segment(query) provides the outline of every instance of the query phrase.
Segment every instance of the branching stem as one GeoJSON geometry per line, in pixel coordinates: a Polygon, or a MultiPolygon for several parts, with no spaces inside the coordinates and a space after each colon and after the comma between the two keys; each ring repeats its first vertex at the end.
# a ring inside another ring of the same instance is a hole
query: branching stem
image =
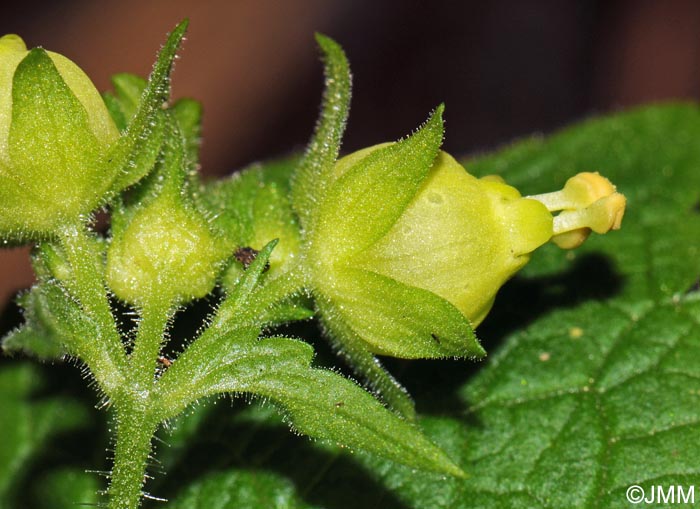
{"type": "Polygon", "coordinates": [[[68,284],[70,290],[79,301],[86,314],[94,321],[101,334],[99,339],[89,343],[90,348],[82,352],[81,359],[86,363],[106,394],[111,397],[123,386],[127,369],[127,358],[113,317],[104,282],[103,262],[95,240],[91,238],[83,225],[70,225],[60,231],[60,242],[64,250],[71,268],[72,277],[68,284]]]}

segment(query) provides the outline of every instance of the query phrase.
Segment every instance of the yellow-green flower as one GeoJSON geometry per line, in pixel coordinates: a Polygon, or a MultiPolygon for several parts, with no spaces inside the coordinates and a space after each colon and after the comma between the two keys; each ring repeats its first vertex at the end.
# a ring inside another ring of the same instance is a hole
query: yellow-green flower
{"type": "Polygon", "coordinates": [[[562,191],[539,196],[523,198],[516,189],[493,177],[475,178],[447,153],[441,151],[417,194],[388,233],[372,246],[354,258],[357,265],[390,277],[403,283],[428,290],[449,301],[467,317],[474,328],[481,323],[491,308],[499,288],[529,261],[533,251],[550,240],[563,248],[574,248],[583,242],[592,228],[599,234],[619,227],[626,201],[605,178],[595,173],[582,173],[572,178],[562,191]],[[553,218],[551,211],[565,210],[553,218]]]}
{"type": "Polygon", "coordinates": [[[88,214],[103,201],[111,186],[116,170],[106,171],[105,157],[110,146],[120,137],[100,95],[88,77],[72,62],[61,55],[38,48],[29,51],[20,37],[13,35],[0,37],[0,236],[7,238],[41,237],[49,235],[67,224],[75,223],[81,215],[88,214]]]}
{"type": "Polygon", "coordinates": [[[582,174],[571,179],[562,191],[527,198],[497,177],[475,178],[440,148],[443,138],[442,105],[415,134],[398,142],[371,147],[337,159],[348,113],[351,85],[349,66],[341,48],[329,38],[317,37],[325,58],[326,86],[321,115],[314,134],[292,178],[292,203],[301,227],[301,258],[304,267],[306,285],[313,295],[321,322],[331,343],[373,390],[396,410],[409,417],[414,415],[413,404],[404,389],[386,372],[373,354],[407,358],[477,357],[485,355],[473,331],[489,312],[500,286],[528,262],[533,251],[550,240],[567,249],[581,243],[591,230],[601,233],[619,227],[626,201],[607,180],[596,174],[582,174]]]}
{"type": "Polygon", "coordinates": [[[496,177],[476,178],[447,153],[439,151],[441,124],[437,115],[412,137],[394,144],[385,144],[365,149],[340,159],[326,178],[327,191],[310,214],[305,257],[309,260],[311,286],[319,304],[320,315],[331,335],[342,343],[347,337],[372,353],[407,358],[481,355],[482,350],[471,332],[489,313],[499,288],[529,261],[533,251],[550,240],[567,249],[581,244],[591,230],[602,233],[619,227],[626,201],[608,180],[595,173],[582,173],[569,180],[562,191],[524,198],[519,192],[496,177]]]}

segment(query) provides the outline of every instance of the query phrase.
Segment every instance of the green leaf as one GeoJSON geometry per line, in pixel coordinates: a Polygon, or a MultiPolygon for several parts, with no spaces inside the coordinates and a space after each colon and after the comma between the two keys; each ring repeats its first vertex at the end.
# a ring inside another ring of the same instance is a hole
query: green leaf
{"type": "Polygon", "coordinates": [[[348,61],[341,47],[334,40],[317,33],[316,38],[324,57],[325,86],[320,117],[306,151],[294,174],[292,182],[292,202],[304,228],[311,228],[312,210],[324,199],[327,185],[334,165],[338,157],[348,115],[351,93],[351,77],[348,61]]]}
{"type": "MultiPolygon", "coordinates": [[[[590,508],[629,507],[624,494],[628,486],[697,486],[700,482],[700,430],[697,417],[700,391],[700,294],[696,285],[700,271],[700,142],[700,110],[691,104],[650,107],[587,122],[545,139],[528,140],[466,165],[479,174],[498,173],[525,192],[533,194],[559,186],[575,172],[597,170],[609,177],[628,198],[628,210],[621,231],[589,239],[581,249],[568,254],[553,247],[537,252],[521,276],[505,286],[479,333],[492,355],[474,371],[464,363],[413,363],[402,375],[425,417],[420,420],[422,428],[471,474],[467,480],[439,479],[358,454],[368,472],[345,484],[339,481],[349,470],[335,455],[297,450],[283,442],[269,461],[258,457],[254,464],[257,470],[283,470],[297,487],[288,499],[303,498],[302,507],[351,508],[358,507],[421,508],[590,508]]],[[[219,483],[220,497],[237,496],[255,488],[255,480],[234,485],[219,483]]]]}
{"type": "Polygon", "coordinates": [[[201,480],[191,485],[169,505],[167,509],[212,509],[269,508],[296,508],[301,506],[292,483],[274,474],[267,472],[232,472],[212,474],[201,480]],[[222,498],[222,486],[235,486],[241,484],[251,488],[235,492],[233,497],[226,496],[222,498]]]}
{"type": "Polygon", "coordinates": [[[313,437],[368,451],[414,467],[459,476],[464,474],[437,447],[425,438],[416,426],[390,412],[369,394],[353,382],[333,372],[309,367],[314,350],[306,343],[285,338],[269,338],[253,341],[257,335],[255,329],[244,329],[235,337],[220,338],[218,345],[196,341],[168,370],[161,379],[155,400],[165,404],[153,409],[154,414],[166,418],[179,414],[185,406],[199,398],[220,392],[246,393],[265,398],[279,405],[297,431],[313,437]],[[219,358],[211,358],[203,346],[218,348],[219,358]],[[221,344],[228,344],[228,352],[221,353],[221,344]]]}
{"type": "Polygon", "coordinates": [[[58,434],[75,429],[86,424],[88,417],[84,408],[73,401],[64,397],[45,398],[34,395],[42,385],[41,372],[34,366],[19,363],[12,366],[4,366],[0,371],[0,407],[2,411],[0,422],[0,496],[0,507],[18,507],[11,502],[17,497],[25,495],[13,492],[19,487],[31,464],[43,450],[49,440],[58,434]]]}
{"type": "MultiPolygon", "coordinates": [[[[159,55],[140,100],[139,105],[125,132],[110,154],[110,166],[123,171],[112,189],[117,192],[135,183],[147,174],[152,168],[159,151],[163,134],[163,119],[161,113],[162,106],[169,99],[170,89],[170,75],[175,57],[188,25],[188,21],[184,20],[170,33],[166,42],[159,55]]],[[[129,82],[123,87],[117,87],[124,98],[123,104],[133,102],[134,86],[133,80],[121,80],[129,82]],[[131,98],[128,102],[127,97],[131,98]]],[[[125,118],[129,116],[127,111],[123,111],[125,118]]]]}
{"type": "Polygon", "coordinates": [[[314,212],[315,224],[312,234],[313,249],[321,251],[314,254],[330,261],[344,259],[367,248],[384,235],[398,219],[415,195],[427,174],[439,150],[443,137],[442,104],[421,128],[411,136],[394,144],[378,148],[356,162],[332,183],[324,199],[314,212]]]}
{"type": "Polygon", "coordinates": [[[99,479],[96,475],[76,468],[62,468],[42,476],[37,483],[37,490],[32,493],[37,509],[73,509],[77,506],[99,505],[100,501],[99,492],[100,488],[99,479]]]}
{"type": "Polygon", "coordinates": [[[260,326],[230,326],[227,317],[237,317],[236,323],[245,323],[245,307],[254,306],[260,279],[276,241],[271,241],[257,256],[231,293],[220,307],[208,328],[188,346],[160,378],[153,400],[152,417],[159,421],[176,417],[187,407],[198,400],[218,393],[249,394],[275,402],[290,419],[295,429],[310,436],[373,452],[415,467],[456,475],[464,475],[437,447],[429,442],[414,425],[390,412],[368,393],[352,382],[333,372],[310,367],[314,350],[306,342],[285,338],[259,338],[260,326]]]}

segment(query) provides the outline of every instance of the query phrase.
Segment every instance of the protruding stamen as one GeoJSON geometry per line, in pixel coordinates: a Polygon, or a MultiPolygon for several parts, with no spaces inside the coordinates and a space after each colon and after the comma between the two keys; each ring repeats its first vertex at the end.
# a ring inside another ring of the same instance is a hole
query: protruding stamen
{"type": "Polygon", "coordinates": [[[584,242],[592,230],[601,234],[613,230],[619,229],[626,205],[626,199],[622,194],[618,193],[610,181],[596,173],[581,173],[568,180],[564,188],[560,191],[527,197],[544,203],[550,212],[562,210],[562,212],[554,217],[552,241],[560,247],[566,249],[576,248],[584,242]]]}
{"type": "Polygon", "coordinates": [[[569,179],[562,190],[528,197],[539,201],[545,205],[550,212],[562,210],[573,210],[588,206],[600,199],[613,194],[616,190],[615,186],[606,178],[595,172],[582,172],[569,179]]]}

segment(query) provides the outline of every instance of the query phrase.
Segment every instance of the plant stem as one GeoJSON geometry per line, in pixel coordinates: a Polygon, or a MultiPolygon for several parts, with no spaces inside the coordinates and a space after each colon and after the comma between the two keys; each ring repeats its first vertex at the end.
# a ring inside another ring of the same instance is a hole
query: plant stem
{"type": "Polygon", "coordinates": [[[153,305],[145,305],[139,310],[140,318],[137,334],[133,350],[130,357],[130,364],[132,375],[132,379],[138,389],[142,391],[149,391],[152,387],[157,361],[164,339],[164,332],[167,324],[172,314],[172,307],[168,304],[159,304],[153,305]]]}
{"type": "Polygon", "coordinates": [[[86,314],[96,323],[101,334],[100,338],[93,338],[79,356],[86,363],[104,391],[111,396],[122,387],[127,367],[127,358],[112,313],[104,283],[101,254],[97,248],[95,240],[91,238],[83,225],[69,225],[60,232],[60,240],[71,268],[72,278],[68,283],[69,289],[79,301],[86,314]]]}
{"type": "Polygon", "coordinates": [[[115,402],[117,431],[114,464],[108,493],[109,497],[109,509],[138,509],[143,495],[142,489],[145,482],[146,467],[151,450],[151,441],[157,427],[148,413],[147,399],[136,393],[132,393],[127,397],[115,402]]]}

